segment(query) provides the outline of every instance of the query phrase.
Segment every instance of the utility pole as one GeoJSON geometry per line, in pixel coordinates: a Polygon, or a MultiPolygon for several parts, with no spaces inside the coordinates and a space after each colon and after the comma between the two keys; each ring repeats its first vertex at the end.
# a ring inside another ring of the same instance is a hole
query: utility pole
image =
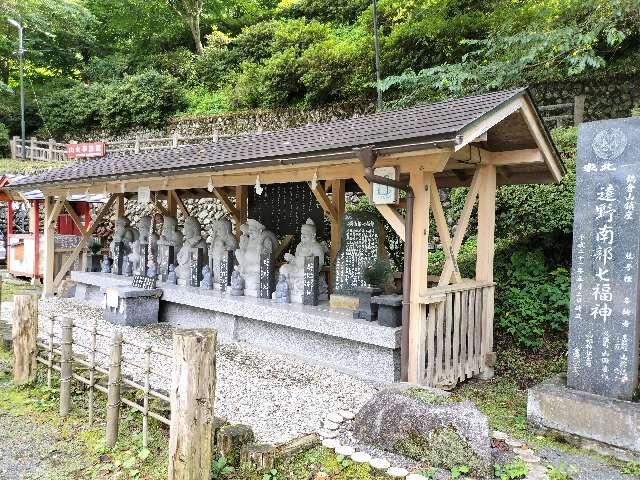
{"type": "Polygon", "coordinates": [[[17,54],[19,61],[20,91],[21,124],[22,159],[26,159],[26,137],[25,114],[25,104],[24,81],[24,54],[25,52],[23,42],[23,26],[17,21],[12,19],[8,19],[9,24],[10,24],[18,29],[19,39],[19,45],[17,54]]]}
{"type": "Polygon", "coordinates": [[[382,108],[382,93],[380,87],[381,78],[380,65],[380,54],[379,45],[378,30],[377,9],[377,5],[376,0],[372,0],[372,12],[373,16],[374,36],[375,61],[376,75],[377,106],[377,111],[380,111],[382,108]]]}

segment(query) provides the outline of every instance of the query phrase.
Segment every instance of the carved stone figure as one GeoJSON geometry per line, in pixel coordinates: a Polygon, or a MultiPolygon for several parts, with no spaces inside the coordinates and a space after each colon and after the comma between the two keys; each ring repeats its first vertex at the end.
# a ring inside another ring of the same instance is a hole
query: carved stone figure
{"type": "Polygon", "coordinates": [[[110,244],[110,251],[111,255],[115,260],[115,245],[121,241],[124,245],[124,257],[131,253],[131,245],[137,238],[137,230],[131,228],[130,220],[124,216],[117,217],[115,224],[115,229],[112,242],[110,244]]]}
{"type": "Polygon", "coordinates": [[[288,281],[291,293],[291,301],[297,303],[302,303],[302,297],[304,289],[304,276],[305,258],[316,256],[319,258],[319,265],[322,266],[325,260],[325,246],[316,240],[316,226],[312,220],[308,219],[306,223],[301,227],[301,241],[296,248],[295,255],[286,253],[284,257],[287,262],[280,267],[280,274],[285,275],[288,281]]]}
{"type": "Polygon", "coordinates": [[[175,270],[175,265],[173,264],[169,264],[168,271],[168,273],[166,283],[170,285],[176,285],[177,283],[177,278],[175,270]]]}
{"type": "Polygon", "coordinates": [[[164,216],[162,229],[160,237],[157,242],[158,246],[173,246],[176,252],[178,252],[182,246],[183,242],[183,235],[178,229],[177,218],[170,216],[164,216]]]}
{"type": "Polygon", "coordinates": [[[275,292],[274,293],[276,302],[283,304],[290,303],[290,291],[288,283],[286,277],[282,274],[280,274],[279,277],[275,292]]]}
{"type": "Polygon", "coordinates": [[[134,272],[139,275],[145,275],[148,267],[150,258],[157,254],[157,245],[158,239],[157,235],[152,232],[152,216],[142,216],[138,223],[138,238],[133,242],[129,259],[132,263],[134,272]],[[147,263],[144,262],[144,255],[145,249],[147,252],[147,263]]]}
{"type": "Polygon", "coordinates": [[[101,264],[101,273],[110,273],[111,271],[111,265],[109,259],[107,255],[104,255],[101,264]]]}
{"type": "Polygon", "coordinates": [[[177,277],[181,285],[187,285],[191,271],[190,267],[191,257],[191,252],[199,248],[203,248],[203,263],[208,264],[208,249],[207,244],[201,233],[201,226],[198,220],[194,216],[190,216],[185,219],[183,231],[184,235],[183,244],[177,255],[177,260],[178,266],[176,270],[177,277]]]}
{"type": "Polygon", "coordinates": [[[257,297],[259,286],[259,265],[261,255],[274,255],[278,247],[278,243],[277,239],[273,233],[265,229],[265,226],[253,219],[249,219],[246,224],[241,226],[242,235],[239,248],[236,250],[235,254],[239,264],[239,272],[245,282],[245,294],[248,296],[257,297]]]}
{"type": "Polygon", "coordinates": [[[127,258],[129,257],[125,257],[123,260],[123,275],[126,276],[132,276],[133,274],[133,267],[132,262],[127,258]]]}
{"type": "Polygon", "coordinates": [[[148,262],[148,266],[146,272],[146,276],[152,278],[157,278],[158,274],[158,270],[157,263],[155,257],[150,257],[148,262]]]}
{"type": "Polygon", "coordinates": [[[220,282],[220,261],[228,255],[227,251],[234,250],[238,247],[238,243],[232,232],[232,223],[227,219],[219,219],[214,224],[211,242],[211,249],[209,253],[209,256],[212,261],[213,269],[213,276],[214,280],[218,285],[220,282]]]}
{"type": "Polygon", "coordinates": [[[213,287],[212,277],[212,273],[210,268],[208,265],[204,265],[202,269],[202,279],[200,283],[200,288],[203,289],[211,290],[213,287]]]}
{"type": "Polygon", "coordinates": [[[238,267],[235,267],[231,277],[231,296],[244,296],[245,282],[240,273],[238,267]]]}

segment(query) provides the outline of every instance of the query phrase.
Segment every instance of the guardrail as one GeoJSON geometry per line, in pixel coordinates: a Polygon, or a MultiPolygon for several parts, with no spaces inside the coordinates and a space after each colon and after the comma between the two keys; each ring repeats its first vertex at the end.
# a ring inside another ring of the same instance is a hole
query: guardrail
{"type": "MultiPolygon", "coordinates": [[[[231,135],[208,135],[183,137],[175,133],[171,137],[144,138],[137,136],[131,140],[109,141],[105,142],[105,155],[121,153],[134,153],[170,148],[175,148],[179,146],[203,143],[215,143],[221,138],[229,137],[231,135]]],[[[65,161],[69,160],[65,143],[61,143],[51,139],[45,141],[39,140],[35,137],[25,140],[24,149],[20,137],[14,136],[10,142],[12,160],[19,160],[23,159],[33,161],[65,161]]]]}

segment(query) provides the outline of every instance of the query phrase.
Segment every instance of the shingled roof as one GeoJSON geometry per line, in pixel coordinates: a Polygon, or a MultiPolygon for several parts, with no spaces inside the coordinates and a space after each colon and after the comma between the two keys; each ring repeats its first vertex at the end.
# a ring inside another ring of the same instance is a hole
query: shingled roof
{"type": "Polygon", "coordinates": [[[460,132],[515,97],[529,94],[526,89],[506,90],[433,103],[400,110],[382,112],[319,124],[313,124],[277,131],[226,138],[213,143],[183,146],[133,154],[114,154],[101,158],[76,163],[66,167],[23,178],[14,183],[13,187],[33,187],[43,185],[106,179],[113,180],[152,174],[169,175],[173,172],[218,170],[273,163],[294,163],[312,159],[335,158],[353,155],[353,148],[372,144],[379,148],[389,148],[417,144],[454,145],[460,141],[460,132]]]}

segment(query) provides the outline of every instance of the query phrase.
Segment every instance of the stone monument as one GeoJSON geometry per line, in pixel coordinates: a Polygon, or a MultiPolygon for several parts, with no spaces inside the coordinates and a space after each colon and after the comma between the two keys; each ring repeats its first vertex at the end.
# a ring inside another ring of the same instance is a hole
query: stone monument
{"type": "Polygon", "coordinates": [[[210,268],[207,264],[202,267],[202,279],[199,286],[202,289],[210,290],[213,288],[212,273],[210,268]]]}
{"type": "MultiPolygon", "coordinates": [[[[268,263],[267,258],[270,259],[271,268],[273,268],[273,257],[278,248],[278,241],[273,233],[266,230],[262,224],[250,218],[245,225],[240,226],[242,234],[239,247],[235,252],[239,267],[239,272],[245,283],[244,294],[248,296],[258,297],[260,293],[260,279],[265,277],[264,266],[268,263]],[[261,264],[264,268],[261,276],[261,264]]],[[[271,291],[269,294],[266,298],[271,298],[271,291]]]]}
{"type": "Polygon", "coordinates": [[[192,216],[188,216],[185,220],[183,232],[184,236],[183,244],[177,255],[177,265],[176,272],[178,280],[178,284],[182,285],[186,285],[190,284],[189,280],[191,273],[192,253],[198,249],[202,249],[203,254],[202,259],[203,264],[208,262],[208,249],[207,244],[201,233],[201,226],[197,219],[192,216]]]}
{"type": "Polygon", "coordinates": [[[279,277],[274,294],[274,297],[277,303],[286,304],[290,303],[290,291],[288,283],[286,277],[282,274],[280,274],[279,277]]]}
{"type": "Polygon", "coordinates": [[[334,294],[350,296],[355,296],[355,287],[367,286],[362,273],[364,266],[373,262],[380,257],[389,257],[384,245],[384,232],[383,227],[374,214],[366,212],[353,212],[344,215],[341,246],[333,266],[332,284],[334,294]]]}
{"type": "Polygon", "coordinates": [[[584,123],[579,126],[576,177],[571,299],[569,326],[568,369],[566,379],[557,378],[529,390],[528,417],[535,424],[640,453],[640,404],[630,402],[638,384],[640,329],[638,310],[640,235],[640,196],[637,189],[640,178],[640,118],[610,120],[584,123]]]}
{"type": "Polygon", "coordinates": [[[228,286],[228,282],[231,272],[229,268],[233,269],[233,264],[230,265],[228,259],[231,252],[235,251],[238,247],[238,243],[232,232],[232,223],[227,219],[219,219],[214,224],[209,255],[213,277],[216,284],[220,285],[225,281],[228,286]]]}
{"type": "MultiPolygon", "coordinates": [[[[295,255],[286,252],[284,257],[287,263],[280,267],[280,273],[286,276],[291,294],[291,301],[297,303],[303,303],[303,299],[305,290],[305,265],[308,258],[317,257],[319,266],[324,265],[326,249],[316,238],[316,228],[314,223],[310,218],[301,227],[301,242],[296,246],[295,255]]],[[[319,280],[318,273],[314,282],[318,284],[319,280]]]]}
{"type": "Polygon", "coordinates": [[[177,283],[177,276],[175,272],[175,265],[173,264],[169,264],[168,268],[168,272],[166,280],[166,283],[172,285],[176,285],[177,283]]]}
{"type": "Polygon", "coordinates": [[[137,231],[131,228],[129,219],[123,215],[117,218],[115,225],[115,229],[109,249],[111,256],[113,258],[112,273],[123,275],[123,261],[131,252],[131,244],[137,239],[136,235],[137,231]]]}
{"type": "Polygon", "coordinates": [[[158,248],[158,256],[159,272],[161,281],[166,281],[169,265],[176,263],[176,256],[183,244],[183,235],[177,228],[177,221],[175,217],[169,216],[164,216],[161,235],[157,242],[158,248]]]}
{"type": "Polygon", "coordinates": [[[132,244],[129,259],[133,266],[134,273],[138,275],[145,275],[149,264],[149,258],[157,256],[157,245],[158,239],[157,235],[152,232],[152,216],[141,216],[138,225],[138,238],[132,244]]]}
{"type": "Polygon", "coordinates": [[[107,255],[103,255],[103,259],[101,263],[101,273],[110,273],[111,271],[111,264],[107,255]]]}
{"type": "Polygon", "coordinates": [[[244,296],[245,282],[240,273],[238,267],[235,267],[232,274],[231,279],[231,296],[244,296]]]}
{"type": "Polygon", "coordinates": [[[319,256],[307,256],[305,258],[303,278],[303,286],[302,303],[305,305],[311,305],[315,306],[318,305],[319,289],[319,256]]]}

